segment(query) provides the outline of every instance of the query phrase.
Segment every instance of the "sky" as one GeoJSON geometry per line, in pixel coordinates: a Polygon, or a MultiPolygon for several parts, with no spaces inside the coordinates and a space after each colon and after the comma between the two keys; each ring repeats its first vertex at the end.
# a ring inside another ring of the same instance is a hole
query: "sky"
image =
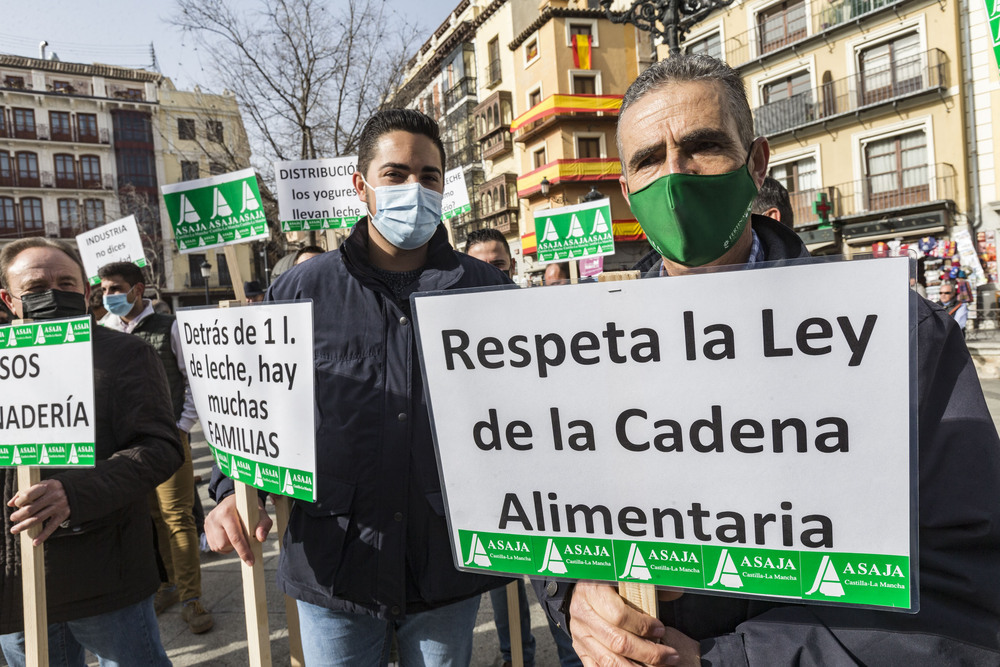
{"type": "MultiPolygon", "coordinates": [[[[0,14],[5,18],[0,25],[0,53],[37,57],[41,40],[49,42],[48,51],[54,51],[63,62],[102,63],[147,68],[151,67],[150,42],[154,45],[160,72],[171,78],[178,89],[189,89],[196,84],[215,92],[221,92],[221,86],[214,82],[194,43],[165,21],[176,11],[174,1],[120,0],[0,0],[0,14]]],[[[384,0],[418,35],[417,43],[421,44],[461,0],[384,0]]],[[[261,0],[229,0],[234,6],[253,11],[261,0]]],[[[332,7],[346,0],[327,0],[332,7]]]]}

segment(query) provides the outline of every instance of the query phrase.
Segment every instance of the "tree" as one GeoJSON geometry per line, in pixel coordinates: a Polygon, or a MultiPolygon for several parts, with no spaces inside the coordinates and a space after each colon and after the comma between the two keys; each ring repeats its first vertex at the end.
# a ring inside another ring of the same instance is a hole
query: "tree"
{"type": "Polygon", "coordinates": [[[155,196],[151,203],[149,195],[130,183],[119,187],[118,196],[119,218],[134,214],[147,263],[145,269],[148,281],[147,287],[158,295],[165,286],[165,249],[158,205],[155,196]]]}

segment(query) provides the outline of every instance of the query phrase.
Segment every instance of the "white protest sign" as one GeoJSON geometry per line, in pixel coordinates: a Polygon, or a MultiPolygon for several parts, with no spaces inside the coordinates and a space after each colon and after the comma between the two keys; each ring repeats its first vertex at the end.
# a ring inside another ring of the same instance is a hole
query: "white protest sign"
{"type": "Polygon", "coordinates": [[[134,214],[78,235],[76,240],[88,279],[92,286],[100,282],[98,272],[101,267],[114,262],[131,262],[140,267],[146,267],[147,261],[136,221],[134,214]]]}
{"type": "Polygon", "coordinates": [[[445,173],[445,181],[442,205],[442,220],[457,217],[471,210],[471,205],[462,167],[458,167],[445,173]]]}
{"type": "Polygon", "coordinates": [[[95,463],[95,432],[94,387],[91,340],[91,318],[87,317],[37,322],[0,328],[0,431],[0,467],[20,466],[89,467],[95,463]]]}
{"type": "Polygon", "coordinates": [[[206,438],[223,473],[233,479],[269,492],[313,502],[315,498],[315,458],[312,302],[258,305],[228,309],[181,309],[177,315],[190,385],[206,438]]]}
{"type": "Polygon", "coordinates": [[[352,228],[359,218],[367,215],[364,205],[358,198],[352,179],[357,167],[357,156],[314,160],[276,161],[274,165],[281,228],[284,232],[352,228]]]}
{"type": "Polygon", "coordinates": [[[912,580],[911,437],[908,264],[905,258],[808,265],[540,289],[415,295],[415,314],[457,567],[517,574],[628,582],[838,603],[910,608],[917,591],[912,580]]]}

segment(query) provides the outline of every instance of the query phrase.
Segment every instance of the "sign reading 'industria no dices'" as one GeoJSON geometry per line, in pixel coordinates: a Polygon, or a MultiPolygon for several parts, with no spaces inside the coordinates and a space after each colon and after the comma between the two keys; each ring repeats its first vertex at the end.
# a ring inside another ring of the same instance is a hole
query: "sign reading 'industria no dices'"
{"type": "Polygon", "coordinates": [[[0,330],[0,463],[0,467],[19,466],[79,467],[94,466],[95,459],[94,397],[90,317],[12,325],[0,330]]]}
{"type": "Polygon", "coordinates": [[[523,290],[416,295],[414,308],[457,567],[532,576],[634,582],[736,594],[904,609],[916,606],[911,420],[910,309],[906,258],[780,267],[649,280],[564,286],[558,290],[523,290]],[[517,319],[495,317],[504,311],[521,313],[517,319]]]}
{"type": "Polygon", "coordinates": [[[257,181],[252,168],[240,171],[163,186],[161,190],[171,222],[179,252],[188,253],[224,245],[266,239],[268,235],[266,219],[261,203],[257,181]]]}
{"type": "Polygon", "coordinates": [[[538,263],[544,263],[615,254],[610,204],[608,199],[598,201],[561,208],[536,211],[534,216],[537,245],[538,263]]]}
{"type": "Polygon", "coordinates": [[[208,442],[221,471],[230,478],[268,492],[313,502],[315,498],[314,393],[312,346],[312,302],[258,305],[228,309],[180,309],[177,316],[192,394],[208,442]]]}

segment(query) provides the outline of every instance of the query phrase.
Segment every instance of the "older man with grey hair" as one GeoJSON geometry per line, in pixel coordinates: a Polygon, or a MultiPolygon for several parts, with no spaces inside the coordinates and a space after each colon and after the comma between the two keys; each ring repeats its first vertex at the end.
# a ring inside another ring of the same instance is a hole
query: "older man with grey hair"
{"type": "MultiPolygon", "coordinates": [[[[659,620],[628,605],[609,584],[538,580],[536,588],[551,617],[568,628],[584,665],[721,665],[1000,664],[1000,587],[995,583],[1000,557],[1000,444],[960,330],[945,311],[914,295],[918,344],[919,520],[919,613],[909,614],[876,610],[660,592],[659,620]]],[[[751,214],[751,206],[768,170],[769,148],[766,138],[756,137],[740,74],[708,56],[675,56],[651,66],[628,88],[617,121],[622,191],[659,257],[651,264],[646,276],[684,275],[696,267],[730,265],[749,267],[765,261],[788,260],[808,256],[803,244],[791,230],[770,218],[751,214]]]]}

